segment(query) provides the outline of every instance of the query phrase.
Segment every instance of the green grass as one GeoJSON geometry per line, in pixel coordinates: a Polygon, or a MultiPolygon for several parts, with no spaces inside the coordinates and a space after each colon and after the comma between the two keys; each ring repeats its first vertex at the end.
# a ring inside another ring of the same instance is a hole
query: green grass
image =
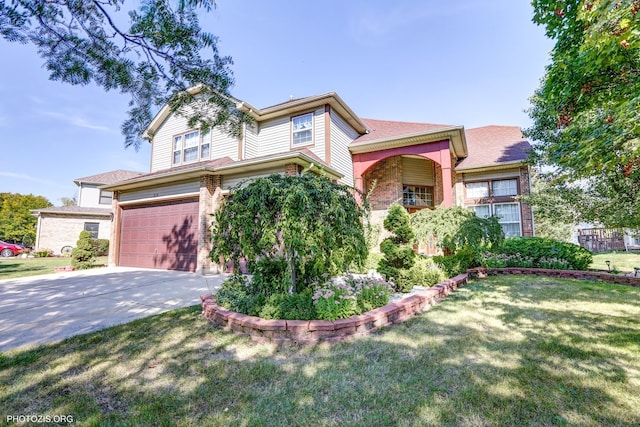
{"type": "Polygon", "coordinates": [[[633,272],[635,267],[640,267],[640,253],[616,252],[608,252],[606,253],[598,253],[593,255],[593,262],[590,267],[591,268],[603,270],[607,271],[607,265],[605,261],[611,261],[611,270],[616,270],[620,272],[633,272]]]}
{"type": "MultiPolygon", "coordinates": [[[[0,258],[0,279],[7,279],[24,277],[43,274],[53,273],[56,266],[66,266],[71,265],[71,257],[55,257],[33,258],[25,258],[13,257],[11,258],[0,258]]],[[[96,259],[95,266],[102,266],[107,264],[107,257],[100,257],[96,259]]]]}
{"type": "Polygon", "coordinates": [[[3,414],[72,414],[78,425],[363,426],[466,425],[482,426],[563,425],[640,425],[640,289],[593,282],[514,276],[478,280],[456,292],[437,306],[403,324],[388,328],[374,335],[344,343],[303,347],[256,344],[249,339],[210,326],[195,306],[45,346],[0,354],[0,404],[3,414]]]}

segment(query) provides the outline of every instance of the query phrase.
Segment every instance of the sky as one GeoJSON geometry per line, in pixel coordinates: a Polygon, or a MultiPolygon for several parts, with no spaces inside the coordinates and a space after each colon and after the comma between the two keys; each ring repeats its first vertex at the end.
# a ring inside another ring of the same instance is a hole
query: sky
{"type": "MultiPolygon", "coordinates": [[[[294,98],[335,92],[362,118],[456,125],[472,128],[487,125],[512,125],[527,128],[531,123],[525,111],[544,73],[553,44],[531,20],[533,11],[529,1],[499,0],[327,0],[320,2],[281,0],[217,0],[217,8],[200,16],[203,30],[218,36],[220,54],[232,56],[235,80],[232,95],[260,109],[294,98]]],[[[49,80],[42,60],[32,46],[10,43],[0,39],[0,129],[4,136],[0,141],[0,191],[43,196],[58,207],[62,199],[76,197],[77,189],[74,179],[118,169],[148,172],[150,167],[150,144],[146,143],[136,152],[133,148],[125,149],[120,127],[125,119],[129,98],[116,92],[106,92],[95,86],[74,86],[49,80]]]]}

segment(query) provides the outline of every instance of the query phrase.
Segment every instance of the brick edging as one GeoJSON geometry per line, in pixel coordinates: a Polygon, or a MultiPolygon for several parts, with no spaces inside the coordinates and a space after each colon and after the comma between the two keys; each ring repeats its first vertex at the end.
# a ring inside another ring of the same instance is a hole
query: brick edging
{"type": "Polygon", "coordinates": [[[231,311],[217,305],[212,295],[201,295],[203,313],[206,318],[213,323],[221,326],[226,330],[230,330],[242,334],[250,335],[254,341],[263,342],[310,344],[321,342],[338,342],[350,338],[364,336],[386,326],[402,323],[415,315],[427,310],[458,288],[467,284],[468,274],[462,274],[403,299],[350,318],[333,321],[315,320],[308,321],[294,320],[268,320],[231,311]]]}
{"type": "Polygon", "coordinates": [[[586,280],[602,281],[604,282],[627,286],[640,287],[640,277],[635,277],[620,275],[604,272],[576,270],[561,270],[530,268],[519,268],[515,267],[507,268],[492,268],[478,267],[467,271],[469,277],[473,278],[480,277],[480,278],[495,275],[529,275],[586,280]]]}

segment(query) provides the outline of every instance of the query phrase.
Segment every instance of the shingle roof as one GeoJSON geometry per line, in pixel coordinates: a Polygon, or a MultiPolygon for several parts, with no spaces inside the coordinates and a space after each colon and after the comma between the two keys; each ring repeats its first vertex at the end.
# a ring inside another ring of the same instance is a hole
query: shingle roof
{"type": "Polygon", "coordinates": [[[428,133],[440,130],[450,129],[453,125],[422,123],[391,121],[362,118],[362,120],[369,129],[369,133],[361,136],[354,140],[350,145],[357,145],[361,143],[391,138],[399,138],[405,136],[413,135],[421,133],[428,133]]]}
{"type": "Polygon", "coordinates": [[[468,157],[464,159],[456,166],[456,170],[469,169],[484,167],[496,166],[503,163],[510,163],[522,161],[526,159],[530,146],[529,142],[523,136],[520,128],[516,126],[498,126],[493,125],[465,130],[468,151],[468,157]]]}
{"type": "Polygon", "coordinates": [[[117,170],[80,178],[75,179],[74,181],[78,186],[81,183],[85,183],[103,185],[109,184],[139,176],[145,174],[142,172],[123,170],[117,170]]]}

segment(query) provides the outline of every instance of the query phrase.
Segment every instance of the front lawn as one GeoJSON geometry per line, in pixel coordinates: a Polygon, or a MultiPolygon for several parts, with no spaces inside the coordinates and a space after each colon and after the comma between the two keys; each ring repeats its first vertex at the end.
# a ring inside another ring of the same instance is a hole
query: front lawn
{"type": "Polygon", "coordinates": [[[640,289],[593,282],[514,276],[489,278],[470,283],[424,314],[371,336],[344,343],[298,348],[253,343],[249,339],[210,326],[196,307],[166,313],[52,345],[0,354],[0,406],[5,414],[72,415],[79,425],[327,425],[401,425],[583,425],[640,425],[640,289]]]}
{"type": "Polygon", "coordinates": [[[607,268],[606,260],[610,261],[611,270],[616,270],[620,272],[633,272],[635,267],[640,267],[640,253],[618,252],[607,252],[605,253],[597,253],[593,255],[593,262],[590,267],[591,268],[607,271],[608,267],[607,268]]]}
{"type": "MultiPolygon", "coordinates": [[[[53,273],[55,267],[71,265],[71,257],[54,257],[28,258],[24,259],[19,257],[12,257],[10,258],[0,258],[0,279],[7,279],[31,276],[44,274],[53,273]]],[[[94,264],[97,267],[107,265],[107,257],[98,257],[94,264]]]]}

